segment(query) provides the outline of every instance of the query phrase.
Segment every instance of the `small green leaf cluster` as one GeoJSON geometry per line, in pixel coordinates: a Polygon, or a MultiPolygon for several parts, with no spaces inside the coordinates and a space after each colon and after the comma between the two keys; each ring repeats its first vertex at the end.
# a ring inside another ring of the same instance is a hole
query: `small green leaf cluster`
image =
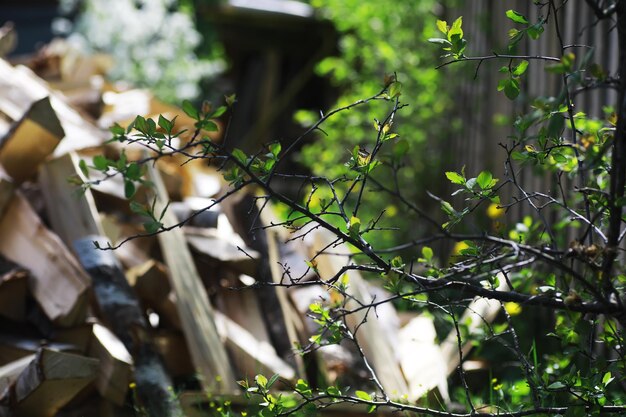
{"type": "Polygon", "coordinates": [[[506,97],[512,100],[516,99],[520,93],[520,81],[521,77],[526,71],[529,64],[527,60],[521,60],[516,66],[504,66],[500,68],[500,73],[508,73],[508,78],[500,80],[497,87],[498,91],[504,91],[506,97]]]}
{"type": "Polygon", "coordinates": [[[499,180],[493,177],[492,173],[488,171],[481,171],[477,177],[467,179],[463,168],[460,173],[450,171],[445,173],[446,176],[450,182],[456,185],[460,185],[462,187],[451,195],[462,193],[467,194],[469,199],[489,199],[495,203],[499,203],[499,198],[495,194],[493,189],[499,180]]]}
{"type": "Polygon", "coordinates": [[[508,35],[509,39],[508,48],[509,52],[514,51],[516,47],[526,35],[532,40],[536,40],[541,36],[544,31],[545,19],[540,17],[534,24],[530,24],[530,23],[526,16],[514,10],[507,10],[505,14],[507,18],[516,23],[525,26],[521,29],[513,28],[509,30],[508,35]]]}
{"type": "Polygon", "coordinates": [[[105,178],[117,175],[122,175],[124,183],[124,192],[126,198],[131,198],[136,194],[137,184],[151,187],[151,183],[143,178],[145,171],[145,166],[134,161],[129,162],[124,151],[122,152],[117,160],[108,158],[103,155],[96,155],[92,160],[92,164],[89,166],[85,160],[79,160],[79,167],[87,179],[90,179],[90,170],[99,171],[105,178]]]}
{"type": "Polygon", "coordinates": [[[234,163],[224,173],[224,179],[229,182],[232,186],[237,188],[242,186],[250,177],[245,173],[248,171],[262,181],[266,181],[273,172],[276,164],[279,160],[279,157],[282,147],[279,142],[273,142],[267,146],[267,152],[263,154],[251,155],[247,155],[245,152],[238,148],[233,149],[230,154],[230,158],[234,163]]]}
{"type": "Polygon", "coordinates": [[[345,335],[343,323],[338,319],[332,316],[332,309],[319,303],[314,303],[309,306],[314,322],[318,324],[320,328],[318,332],[310,338],[311,342],[318,345],[333,344],[338,344],[343,340],[345,335]]]}
{"type": "Polygon", "coordinates": [[[156,214],[156,204],[157,200],[155,196],[151,204],[143,204],[136,201],[130,201],[130,208],[132,212],[141,216],[149,218],[142,223],[144,228],[147,233],[156,233],[164,227],[162,221],[169,205],[169,203],[162,209],[160,213],[156,214]]]}
{"type": "Polygon", "coordinates": [[[443,51],[448,52],[444,57],[452,56],[455,59],[461,59],[465,57],[464,52],[467,46],[467,41],[464,37],[462,26],[462,17],[458,17],[452,24],[450,27],[446,21],[438,20],[437,23],[437,29],[447,37],[445,38],[430,38],[428,42],[441,44],[443,51]]]}

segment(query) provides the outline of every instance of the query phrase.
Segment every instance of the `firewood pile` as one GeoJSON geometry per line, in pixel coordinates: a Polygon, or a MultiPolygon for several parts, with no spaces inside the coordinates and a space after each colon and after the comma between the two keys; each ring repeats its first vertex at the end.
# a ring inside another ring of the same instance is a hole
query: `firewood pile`
{"type": "MultiPolygon", "coordinates": [[[[292,276],[314,275],[305,262],[332,242],[332,236],[317,230],[289,243],[285,230],[252,228],[253,221],[272,222],[268,209],[259,213],[252,195],[237,195],[196,216],[180,228],[152,236],[132,238],[143,233],[142,218],[129,209],[122,182],[112,178],[81,192],[77,185],[86,180],[78,161],[90,163],[97,154],[117,158],[121,150],[105,142],[110,136],[105,129],[113,123],[128,124],[138,113],[146,117],[177,116],[177,125],[188,122],[184,113],[153,98],[148,91],[116,88],[99,77],[108,61],[102,58],[76,57],[56,43],[37,57],[16,66],[0,59],[0,362],[0,416],[132,416],[142,409],[157,410],[175,399],[187,416],[213,415],[211,406],[217,397],[244,402],[237,380],[279,374],[278,389],[289,389],[300,377],[314,385],[336,384],[373,392],[375,388],[357,351],[345,343],[321,348],[303,356],[294,351],[294,345],[305,346],[318,328],[308,315],[311,302],[331,302],[335,294],[317,285],[289,288],[261,284],[283,282],[287,268],[292,276]],[[115,250],[97,249],[95,242],[101,247],[123,243],[115,250]]],[[[386,391],[413,402],[433,391],[447,402],[446,377],[457,365],[456,339],[439,346],[431,319],[397,312],[387,303],[375,311],[363,310],[348,317],[348,326],[359,327],[359,342],[386,391]]],[[[139,190],[160,209],[170,203],[161,222],[169,227],[202,209],[227,188],[214,168],[201,163],[184,164],[173,158],[149,167],[148,174],[155,187],[139,190]]],[[[365,303],[387,296],[355,272],[348,273],[348,293],[365,303]]],[[[322,279],[334,276],[349,260],[346,256],[318,255],[317,271],[322,279]]],[[[333,248],[333,254],[349,251],[340,245],[333,248]]]]}

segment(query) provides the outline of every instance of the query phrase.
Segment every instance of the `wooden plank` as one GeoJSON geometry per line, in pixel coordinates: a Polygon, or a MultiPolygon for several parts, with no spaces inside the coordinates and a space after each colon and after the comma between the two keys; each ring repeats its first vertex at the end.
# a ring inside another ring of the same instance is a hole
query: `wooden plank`
{"type": "Polygon", "coordinates": [[[25,115],[17,122],[0,142],[0,162],[6,171],[15,181],[20,182],[33,177],[36,173],[40,164],[51,154],[65,135],[58,118],[51,105],[49,97],[45,97],[32,103],[25,115]]]}
{"type": "MultiPolygon", "coordinates": [[[[353,333],[358,326],[357,339],[376,375],[388,395],[394,399],[409,394],[409,389],[395,356],[395,349],[384,336],[384,332],[374,312],[361,310],[346,317],[347,322],[353,333]]],[[[335,236],[324,229],[314,231],[312,254],[317,254],[318,268],[321,279],[327,280],[335,276],[348,262],[348,256],[338,256],[331,254],[319,253],[337,240],[335,236]]],[[[357,271],[351,270],[347,272],[349,282],[347,293],[351,297],[346,304],[346,309],[350,310],[361,306],[354,299],[358,300],[363,305],[367,305],[373,301],[361,276],[357,271]]],[[[349,254],[349,248],[344,244],[333,245],[333,253],[349,254]]]]}
{"type": "Polygon", "coordinates": [[[8,391],[10,396],[9,401],[15,414],[19,416],[32,416],[51,417],[95,379],[99,360],[78,355],[43,348],[39,350],[36,356],[19,376],[16,381],[13,389],[8,391]]]}
{"type": "Polygon", "coordinates": [[[0,222],[0,253],[12,261],[21,265],[27,265],[31,273],[29,282],[32,294],[49,319],[59,326],[71,326],[84,321],[88,304],[89,278],[57,235],[48,230],[42,223],[39,217],[21,194],[16,193],[0,222]]]}
{"type": "Polygon", "coordinates": [[[153,416],[173,416],[179,411],[176,402],[169,394],[172,384],[148,336],[148,324],[138,301],[123,272],[114,252],[95,248],[94,242],[98,242],[102,247],[107,247],[108,240],[102,237],[102,229],[96,207],[89,190],[77,194],[74,187],[67,182],[68,177],[81,177],[76,156],[70,153],[46,163],[42,168],[40,175],[41,187],[47,189],[44,195],[50,215],[50,220],[53,226],[73,247],[81,264],[91,278],[100,313],[103,319],[132,355],[135,362],[135,373],[139,399],[153,416]]]}
{"type": "MultiPolygon", "coordinates": [[[[178,311],[184,332],[194,364],[205,388],[212,391],[232,392],[238,390],[234,376],[230,367],[228,357],[217,330],[214,311],[200,277],[196,269],[182,230],[176,228],[158,236],[165,262],[169,269],[172,289],[176,295],[178,311]]],[[[168,197],[161,176],[154,166],[148,164],[149,179],[155,184],[156,194],[155,212],[160,213],[166,208],[168,197]]],[[[164,225],[168,226],[178,223],[173,213],[166,210],[162,220],[164,225]]]]}

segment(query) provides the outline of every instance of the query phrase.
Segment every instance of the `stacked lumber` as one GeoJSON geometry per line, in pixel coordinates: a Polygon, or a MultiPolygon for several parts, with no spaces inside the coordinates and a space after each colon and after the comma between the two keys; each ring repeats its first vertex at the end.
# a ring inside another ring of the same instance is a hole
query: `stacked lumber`
{"type": "MultiPolygon", "coordinates": [[[[32,66],[53,81],[49,84],[29,69],[0,60],[0,416],[127,416],[144,409],[150,416],[211,415],[207,403],[214,398],[226,398],[234,403],[246,403],[236,382],[259,374],[280,376],[278,388],[287,388],[301,377],[315,386],[338,385],[374,392],[370,368],[388,396],[416,402],[430,393],[448,402],[447,378],[456,366],[453,349],[439,347],[432,320],[416,315],[402,322],[390,303],[373,310],[362,309],[346,317],[346,323],[368,359],[367,364],[351,343],[329,345],[301,356],[294,346],[306,346],[318,329],[310,317],[310,303],[335,303],[337,295],[319,283],[333,277],[350,261],[349,249],[323,230],[315,228],[303,239],[293,240],[280,229],[258,227],[275,223],[268,207],[258,208],[254,196],[241,194],[215,205],[213,198],[226,190],[218,171],[202,162],[183,164],[173,158],[148,167],[147,174],[153,186],[137,189],[137,195],[154,204],[157,213],[167,207],[161,221],[170,232],[146,235],[141,226],[143,219],[129,208],[123,182],[114,177],[88,188],[80,162],[101,154],[114,158],[121,150],[105,142],[108,137],[105,128],[116,122],[126,126],[139,113],[156,119],[161,112],[183,124],[191,122],[182,111],[161,103],[144,90],[118,90],[104,83],[94,83],[88,72],[98,72],[107,60],[98,56],[97,62],[69,59],[82,65],[75,69],[60,56],[39,56],[32,66]],[[284,276],[298,277],[306,286],[291,286],[284,276]],[[69,104],[68,95],[74,103],[92,103],[79,109],[69,104]],[[306,264],[315,258],[316,275],[306,264]],[[181,222],[199,211],[203,211],[182,226],[181,222]],[[96,96],[102,105],[94,107],[91,97],[96,96]],[[332,245],[332,255],[323,250],[332,245]]],[[[347,273],[348,310],[388,296],[355,271],[347,273]]],[[[144,154],[130,149],[127,157],[144,158],[144,154]]],[[[488,305],[489,314],[493,316],[499,307],[488,305]]],[[[66,51],[57,44],[47,52],[66,51]]],[[[365,414],[361,409],[340,414],[365,414]]]]}

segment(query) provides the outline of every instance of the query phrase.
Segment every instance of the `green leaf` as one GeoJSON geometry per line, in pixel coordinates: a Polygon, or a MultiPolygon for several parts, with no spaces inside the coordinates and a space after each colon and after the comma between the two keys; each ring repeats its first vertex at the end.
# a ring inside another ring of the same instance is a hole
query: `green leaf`
{"type": "Polygon", "coordinates": [[[100,171],[106,171],[108,168],[108,162],[107,158],[101,155],[98,155],[93,158],[93,164],[96,169],[100,171]]]}
{"type": "Polygon", "coordinates": [[[602,380],[602,382],[605,387],[612,382],[615,378],[613,377],[612,376],[611,372],[606,372],[603,377],[602,380]]]}
{"type": "Polygon", "coordinates": [[[267,384],[267,388],[269,389],[278,379],[279,378],[279,374],[274,374],[269,380],[267,384]]]}
{"type": "Polygon", "coordinates": [[[401,268],[405,265],[401,256],[395,256],[391,261],[391,266],[394,268],[401,268]]]}
{"type": "Polygon", "coordinates": [[[161,115],[159,115],[158,121],[158,125],[169,134],[172,130],[173,126],[173,122],[167,119],[161,115]]]}
{"type": "Polygon", "coordinates": [[[132,180],[125,180],[124,183],[124,189],[125,197],[128,199],[132,197],[135,194],[136,188],[132,180]]]}
{"type": "Polygon", "coordinates": [[[448,38],[450,41],[453,35],[458,35],[459,39],[464,37],[463,36],[462,23],[462,16],[459,16],[453,23],[449,31],[448,32],[448,38]]]}
{"type": "Polygon", "coordinates": [[[434,254],[432,249],[430,247],[424,246],[422,249],[422,255],[427,261],[431,261],[433,257],[434,254]]]}
{"type": "Polygon", "coordinates": [[[89,178],[89,170],[85,161],[86,160],[81,159],[79,162],[79,167],[83,175],[87,178],[89,178]]]}
{"type": "Polygon", "coordinates": [[[444,34],[444,35],[447,34],[448,30],[448,26],[446,21],[441,20],[437,20],[436,25],[438,30],[444,34]]]}
{"type": "Polygon", "coordinates": [[[368,401],[372,401],[372,398],[370,394],[364,391],[358,390],[355,393],[356,397],[363,400],[368,401]]]}
{"type": "Polygon", "coordinates": [[[354,238],[358,238],[360,229],[361,225],[361,220],[357,217],[352,216],[350,219],[348,226],[348,231],[350,236],[354,238]]]}
{"type": "Polygon", "coordinates": [[[454,216],[456,213],[456,211],[450,203],[446,201],[442,200],[441,203],[441,207],[444,212],[449,216],[454,216]]]}
{"type": "Polygon", "coordinates": [[[309,396],[312,395],[312,391],[309,386],[307,382],[302,379],[298,379],[297,384],[296,382],[295,390],[299,393],[305,396],[309,396]]]}
{"type": "Polygon", "coordinates": [[[278,142],[274,142],[269,145],[269,149],[272,155],[274,155],[274,157],[278,157],[279,154],[282,148],[281,144],[278,142]]]}
{"type": "Polygon", "coordinates": [[[559,390],[567,387],[566,385],[559,381],[556,381],[547,386],[547,389],[554,390],[559,390]]]}
{"type": "Polygon", "coordinates": [[[131,180],[138,180],[141,176],[141,167],[138,163],[133,162],[127,166],[125,173],[125,177],[131,180]]]}
{"type": "Polygon", "coordinates": [[[453,184],[464,185],[466,182],[466,180],[462,175],[455,172],[446,172],[445,174],[449,181],[450,180],[453,184]]]}
{"type": "Polygon", "coordinates": [[[199,120],[200,118],[198,110],[195,107],[189,100],[184,100],[182,104],[182,108],[185,113],[190,117],[196,120],[199,120]]]}
{"type": "Polygon", "coordinates": [[[477,184],[479,185],[482,190],[486,189],[491,188],[493,178],[492,174],[488,171],[482,171],[476,179],[477,184]]]}
{"type": "Polygon", "coordinates": [[[342,394],[338,387],[332,386],[330,386],[326,388],[326,392],[328,395],[335,396],[341,396],[342,394]]]}
{"type": "Polygon", "coordinates": [[[508,79],[504,86],[504,92],[507,98],[511,100],[513,100],[518,97],[518,96],[520,92],[519,82],[515,79],[508,79]]]}
{"type": "Polygon", "coordinates": [[[213,118],[217,118],[224,114],[227,110],[227,107],[225,106],[220,106],[212,113],[210,117],[213,118]]]}
{"type": "Polygon", "coordinates": [[[241,150],[237,148],[234,148],[232,152],[232,156],[236,159],[243,164],[246,164],[247,162],[247,155],[241,150]]]}
{"type": "Polygon", "coordinates": [[[125,134],[126,133],[124,128],[117,123],[116,123],[111,127],[110,126],[109,131],[116,136],[120,136],[125,134]]]}
{"type": "Polygon", "coordinates": [[[145,134],[148,130],[148,126],[147,122],[145,118],[139,115],[137,115],[133,123],[135,128],[139,131],[145,134]]]}
{"type": "Polygon", "coordinates": [[[428,42],[433,43],[445,45],[451,45],[450,41],[446,40],[448,39],[438,38],[430,38],[429,37],[428,42]]]}
{"type": "Polygon", "coordinates": [[[391,98],[395,98],[400,96],[401,95],[402,85],[400,82],[395,82],[390,85],[389,90],[389,95],[391,98]]]}
{"type": "Polygon", "coordinates": [[[144,229],[149,233],[154,233],[158,231],[163,225],[162,223],[154,220],[152,220],[143,223],[144,229]]]}
{"type": "Polygon", "coordinates": [[[511,20],[516,23],[524,24],[528,24],[529,23],[526,17],[523,15],[513,10],[507,10],[506,12],[506,16],[511,20]]]}
{"type": "Polygon", "coordinates": [[[513,75],[518,76],[520,76],[525,73],[528,67],[529,63],[527,60],[522,60],[513,70],[513,75]]]}
{"type": "Polygon", "coordinates": [[[255,381],[258,386],[262,388],[266,388],[268,381],[266,377],[261,374],[259,374],[255,376],[255,381]]]}
{"type": "Polygon", "coordinates": [[[133,213],[144,215],[148,215],[147,207],[144,205],[140,203],[135,201],[131,201],[130,204],[130,208],[133,213]]]}

